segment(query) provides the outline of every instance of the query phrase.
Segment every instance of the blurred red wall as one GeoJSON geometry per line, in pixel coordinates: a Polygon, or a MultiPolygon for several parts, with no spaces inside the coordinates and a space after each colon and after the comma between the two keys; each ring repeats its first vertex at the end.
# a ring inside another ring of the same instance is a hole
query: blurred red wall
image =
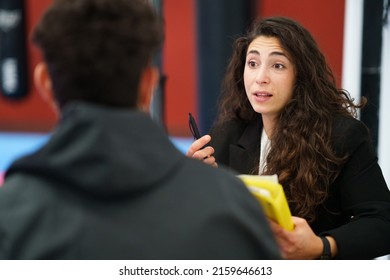
{"type": "MultiPolygon", "coordinates": [[[[168,133],[174,136],[189,136],[188,123],[187,125],[188,112],[193,112],[197,118],[197,110],[196,43],[196,0],[164,0],[163,11],[165,22],[166,39],[163,51],[163,70],[167,78],[165,91],[166,95],[166,101],[165,116],[168,133]]],[[[285,0],[281,1],[269,0],[260,0],[258,7],[258,14],[263,16],[280,15],[289,16],[299,21],[310,30],[323,51],[336,75],[337,80],[340,85],[342,69],[342,57],[344,10],[345,1],[341,0],[314,1],[310,0],[285,0]]],[[[53,128],[55,121],[55,115],[41,99],[34,88],[32,79],[33,75],[33,68],[40,59],[38,51],[32,45],[28,38],[27,48],[29,84],[30,90],[27,97],[20,101],[9,101],[0,95],[0,131],[48,131],[53,128]]],[[[44,10],[52,1],[48,0],[26,0],[27,34],[30,38],[31,31],[44,10]]]]}
{"type": "Polygon", "coordinates": [[[342,64],[343,41],[344,31],[344,21],[345,1],[341,0],[314,1],[312,0],[284,0],[280,1],[270,0],[260,0],[259,13],[262,16],[288,16],[298,21],[309,30],[323,52],[335,75],[339,86],[341,86],[342,64]]]}
{"type": "Polygon", "coordinates": [[[33,84],[33,70],[40,58],[37,49],[30,43],[30,38],[33,26],[35,25],[45,8],[53,1],[49,0],[42,0],[38,1],[34,0],[25,0],[26,20],[27,51],[28,63],[28,75],[29,91],[26,97],[20,100],[10,100],[1,95],[0,96],[0,130],[9,131],[47,131],[51,129],[55,121],[55,115],[42,100],[35,90],[33,84]]]}
{"type": "Polygon", "coordinates": [[[196,60],[196,0],[164,0],[163,11],[166,26],[165,27],[166,37],[163,55],[163,63],[164,71],[167,76],[166,85],[166,101],[165,112],[168,134],[176,136],[189,136],[190,134],[188,127],[188,113],[191,112],[197,117],[197,100],[196,95],[197,91],[196,60]]]}

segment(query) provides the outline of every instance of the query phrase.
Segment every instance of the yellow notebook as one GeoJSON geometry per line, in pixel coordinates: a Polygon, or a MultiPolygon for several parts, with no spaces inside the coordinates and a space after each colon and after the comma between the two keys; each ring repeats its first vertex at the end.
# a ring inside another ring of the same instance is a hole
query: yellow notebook
{"type": "Polygon", "coordinates": [[[285,195],[283,188],[279,183],[276,175],[267,176],[259,175],[239,175],[238,177],[242,179],[248,188],[251,192],[258,200],[262,205],[266,215],[271,219],[276,222],[289,231],[293,230],[294,226],[292,219],[291,214],[285,195]]]}

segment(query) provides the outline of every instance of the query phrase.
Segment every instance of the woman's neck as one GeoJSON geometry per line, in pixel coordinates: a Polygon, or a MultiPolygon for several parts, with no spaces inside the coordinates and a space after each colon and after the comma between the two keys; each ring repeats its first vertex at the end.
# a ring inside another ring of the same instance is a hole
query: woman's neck
{"type": "Polygon", "coordinates": [[[276,121],[276,119],[275,117],[271,117],[262,115],[263,128],[269,139],[273,138],[272,137],[272,136],[276,121]]]}

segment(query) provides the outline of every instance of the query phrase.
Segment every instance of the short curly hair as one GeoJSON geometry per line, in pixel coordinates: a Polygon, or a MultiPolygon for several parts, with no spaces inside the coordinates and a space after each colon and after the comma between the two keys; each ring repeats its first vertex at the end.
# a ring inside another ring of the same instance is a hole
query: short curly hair
{"type": "Polygon", "coordinates": [[[41,50],[48,67],[56,100],[59,106],[63,107],[69,101],[78,100],[116,107],[126,107],[135,108],[137,101],[137,92],[141,72],[151,61],[154,53],[161,45],[164,37],[161,20],[152,6],[145,0],[56,0],[47,10],[33,32],[33,41],[41,50]]]}

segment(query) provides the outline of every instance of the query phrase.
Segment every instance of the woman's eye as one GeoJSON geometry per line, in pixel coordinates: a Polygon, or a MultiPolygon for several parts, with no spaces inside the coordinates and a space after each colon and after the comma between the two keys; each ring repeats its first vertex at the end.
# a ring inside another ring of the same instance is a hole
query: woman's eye
{"type": "Polygon", "coordinates": [[[252,68],[256,67],[257,63],[254,61],[248,61],[248,63],[247,63],[250,68],[252,68]]]}
{"type": "Polygon", "coordinates": [[[276,63],[276,65],[275,63],[273,67],[276,69],[281,69],[285,68],[283,64],[276,63]]]}

